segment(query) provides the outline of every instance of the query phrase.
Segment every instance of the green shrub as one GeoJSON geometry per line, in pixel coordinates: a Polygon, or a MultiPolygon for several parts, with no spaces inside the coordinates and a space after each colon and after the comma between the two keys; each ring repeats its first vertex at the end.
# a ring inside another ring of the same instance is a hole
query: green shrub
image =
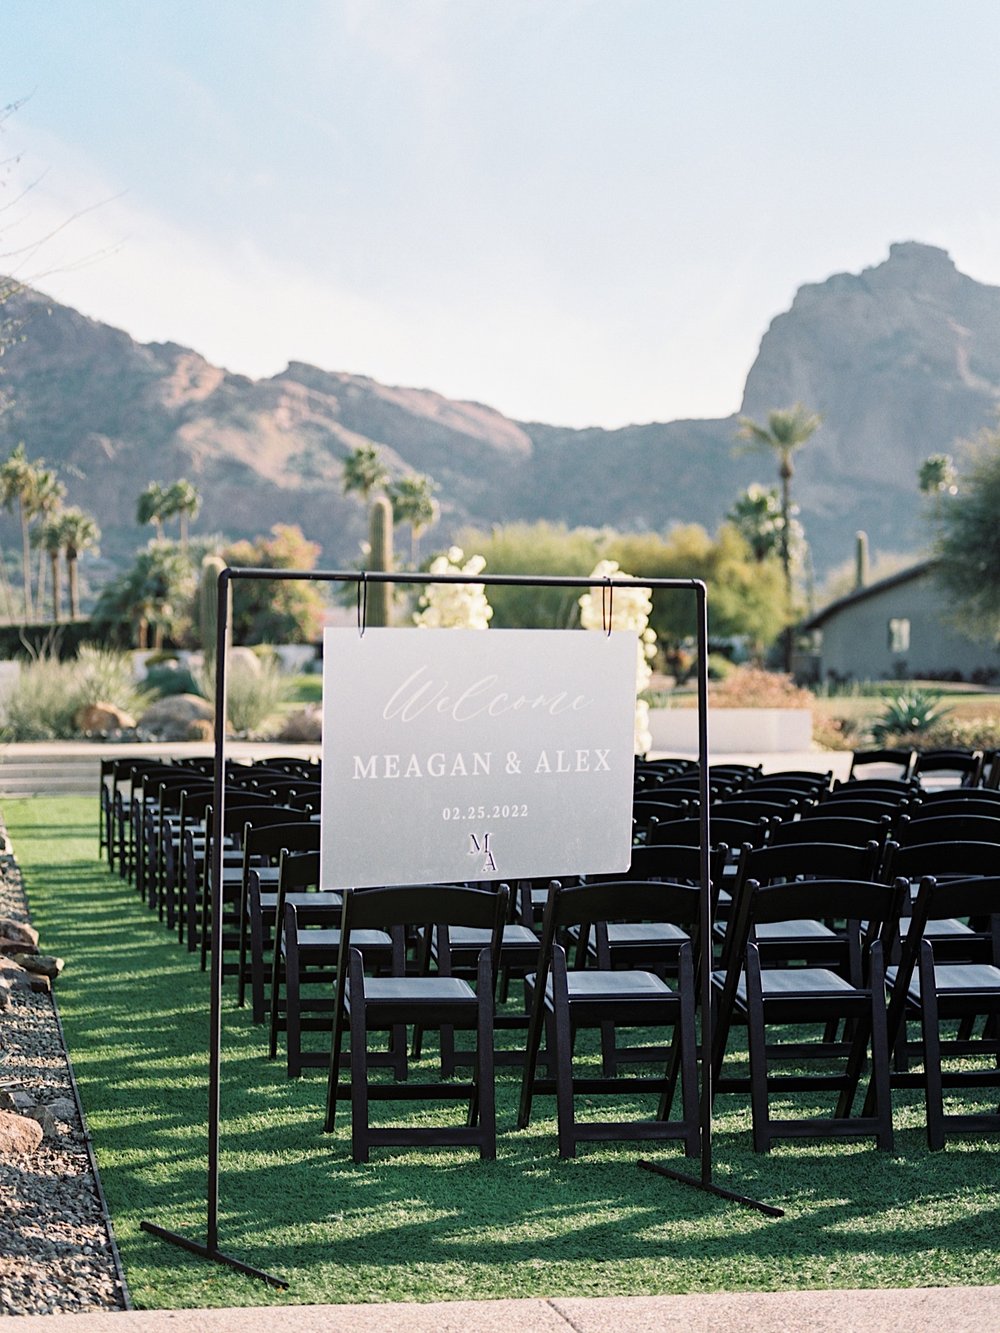
{"type": "Polygon", "coordinates": [[[940,696],[936,691],[912,690],[900,693],[888,701],[882,712],[872,725],[871,730],[872,739],[876,744],[881,745],[905,736],[923,737],[938,723],[950,713],[951,709],[940,705],[940,696]]]}
{"type": "Polygon", "coordinates": [[[165,697],[185,693],[200,693],[200,686],[193,674],[186,668],[179,665],[174,658],[152,667],[147,666],[147,672],[144,684],[146,689],[158,697],[165,697]]]}

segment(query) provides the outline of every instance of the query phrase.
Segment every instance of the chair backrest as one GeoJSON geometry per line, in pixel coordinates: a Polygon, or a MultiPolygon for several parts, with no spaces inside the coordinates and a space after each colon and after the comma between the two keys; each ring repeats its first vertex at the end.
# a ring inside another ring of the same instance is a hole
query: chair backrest
{"type": "Polygon", "coordinates": [[[990,816],[958,814],[932,814],[918,818],[901,820],[892,837],[903,847],[919,843],[928,843],[946,841],[967,841],[977,843],[1000,843],[1000,816],[990,816]]]}
{"type": "Polygon", "coordinates": [[[279,854],[279,893],[319,887],[320,858],[318,850],[300,850],[289,848],[282,848],[279,854]]]}
{"type": "Polygon", "coordinates": [[[771,789],[786,791],[797,791],[805,795],[820,797],[830,789],[833,777],[832,771],[821,773],[812,773],[795,770],[789,770],[764,775],[754,780],[746,790],[751,794],[761,793],[771,789]]]}
{"type": "Polygon", "coordinates": [[[869,880],[854,881],[837,877],[763,885],[750,881],[740,903],[739,911],[747,916],[751,925],[808,919],[821,919],[865,921],[878,926],[897,923],[905,891],[905,882],[900,879],[891,884],[874,883],[869,880]]]}
{"type": "Polygon", "coordinates": [[[789,881],[805,877],[872,882],[877,876],[882,849],[874,840],[861,847],[817,842],[798,844],[767,846],[757,849],[744,849],[740,857],[733,892],[735,896],[750,879],[765,886],[779,880],[789,881]]]}
{"type": "Polygon", "coordinates": [[[700,891],[696,886],[663,881],[639,881],[619,879],[567,887],[555,881],[550,888],[543,924],[543,950],[547,941],[550,949],[557,932],[571,925],[592,925],[604,922],[669,922],[690,931],[697,927],[700,910],[700,891]]]}
{"type": "Polygon", "coordinates": [[[279,858],[283,850],[292,853],[318,853],[320,833],[319,826],[311,821],[304,822],[293,817],[301,812],[281,811],[281,815],[291,814],[293,819],[276,819],[272,822],[262,823],[259,816],[264,812],[252,811],[244,826],[242,842],[245,858],[249,861],[255,858],[264,858],[273,861],[279,858]]]}
{"type": "Polygon", "coordinates": [[[768,841],[769,846],[808,843],[826,843],[857,847],[865,847],[872,840],[884,847],[892,829],[892,820],[887,815],[879,818],[857,818],[809,813],[797,821],[778,824],[772,829],[768,841]]]}
{"type": "Polygon", "coordinates": [[[394,939],[393,969],[398,975],[405,965],[401,946],[404,933],[411,927],[433,928],[436,932],[438,968],[443,972],[450,971],[449,927],[460,926],[490,930],[489,957],[493,988],[497,980],[504,921],[507,915],[509,892],[507,884],[477,887],[449,884],[402,885],[344,890],[341,920],[341,937],[338,958],[338,992],[340,996],[346,976],[352,930],[374,929],[388,932],[394,939]]]}
{"type": "Polygon", "coordinates": [[[774,822],[793,818],[798,808],[798,801],[782,802],[774,800],[767,801],[751,798],[738,797],[716,803],[713,807],[712,814],[724,818],[732,818],[744,821],[755,822],[762,819],[774,822]]]}
{"type": "Polygon", "coordinates": [[[884,817],[894,820],[914,807],[908,800],[891,797],[883,799],[877,794],[873,797],[855,797],[848,791],[843,798],[825,800],[818,805],[810,807],[803,811],[801,817],[804,822],[819,818],[835,817],[853,819],[857,818],[877,821],[884,817]]]}
{"type": "MultiPolygon", "coordinates": [[[[725,816],[716,816],[713,809],[710,826],[710,836],[714,847],[724,843],[730,848],[738,848],[745,843],[755,846],[762,846],[768,837],[768,823],[764,820],[751,821],[725,816]]],[[[647,831],[646,848],[659,847],[673,847],[698,845],[700,841],[700,820],[696,818],[683,818],[661,823],[652,824],[647,831]]]]}
{"type": "Polygon", "coordinates": [[[984,761],[984,756],[982,750],[948,749],[937,749],[918,753],[912,772],[914,777],[921,781],[929,775],[948,775],[959,777],[962,786],[971,787],[977,786],[981,779],[984,761]]]}
{"type": "MultiPolygon", "coordinates": [[[[624,879],[631,880],[677,882],[692,885],[699,885],[701,873],[701,854],[699,844],[648,845],[632,848],[630,869],[624,874],[611,873],[586,877],[586,883],[618,882],[624,879]]],[[[729,849],[725,844],[717,844],[711,850],[709,860],[709,875],[715,885],[721,875],[729,849]]]]}
{"type": "Polygon", "coordinates": [[[919,799],[920,809],[930,810],[939,805],[947,805],[972,802],[983,805],[989,805],[1000,811],[1000,790],[995,790],[985,786],[970,788],[960,786],[920,793],[919,799]]]}
{"type": "Polygon", "coordinates": [[[912,749],[892,748],[880,748],[853,752],[848,781],[857,780],[867,780],[859,770],[871,767],[895,769],[893,776],[901,780],[909,779],[912,775],[913,767],[916,761],[916,751],[912,749]]]}
{"type": "Polygon", "coordinates": [[[920,788],[914,781],[903,779],[866,778],[862,780],[851,779],[843,782],[836,782],[830,792],[824,798],[824,802],[844,798],[854,799],[876,797],[880,799],[894,799],[898,800],[911,799],[920,795],[920,788]]]}
{"type": "Polygon", "coordinates": [[[918,802],[906,810],[907,822],[914,824],[936,818],[959,818],[976,817],[995,820],[1000,820],[1000,801],[977,798],[976,793],[985,790],[981,788],[964,789],[965,795],[960,797],[948,792],[934,793],[947,799],[918,802]]]}
{"type": "Polygon", "coordinates": [[[1000,873],[1000,848],[994,843],[980,843],[969,841],[928,841],[900,847],[893,842],[888,843],[884,875],[902,876],[912,882],[920,881],[926,876],[961,878],[976,876],[992,876],[1000,873]]]}

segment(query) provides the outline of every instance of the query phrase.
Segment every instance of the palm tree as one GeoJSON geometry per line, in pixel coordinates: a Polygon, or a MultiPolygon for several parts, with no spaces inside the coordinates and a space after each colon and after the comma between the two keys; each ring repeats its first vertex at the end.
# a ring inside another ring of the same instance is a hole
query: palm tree
{"type": "MultiPolygon", "coordinates": [[[[52,578],[52,618],[54,623],[60,623],[62,616],[62,573],[60,558],[63,548],[62,525],[62,515],[59,513],[48,516],[42,526],[32,534],[32,539],[43,555],[48,557],[52,578]]],[[[36,606],[40,615],[42,610],[43,588],[40,580],[36,602],[36,606]]]]}
{"type": "Polygon", "coordinates": [[[201,504],[201,496],[195,486],[185,479],[180,479],[169,487],[164,496],[162,511],[162,518],[178,517],[180,529],[180,543],[183,550],[187,550],[188,540],[189,521],[197,517],[201,504]]]}
{"type": "Polygon", "coordinates": [[[77,507],[69,507],[62,512],[58,520],[68,579],[71,620],[79,617],[79,594],[78,561],[80,554],[89,549],[96,549],[101,537],[101,531],[94,517],[77,507]]]}
{"type": "Polygon", "coordinates": [[[439,505],[432,495],[436,487],[431,477],[421,474],[412,474],[390,484],[388,494],[392,507],[394,521],[398,523],[409,523],[411,530],[411,563],[415,569],[418,563],[419,537],[422,533],[438,519],[439,505]]]}
{"type": "MultiPolygon", "coordinates": [[[[28,498],[29,524],[36,519],[42,519],[43,527],[35,531],[44,531],[44,525],[60,511],[66,488],[58,479],[54,470],[45,468],[40,460],[36,466],[34,484],[28,498]]],[[[40,538],[33,543],[39,547],[39,559],[35,608],[36,614],[41,618],[44,602],[45,572],[45,558],[49,551],[44,541],[40,538]]]]}
{"type": "Polygon", "coordinates": [[[154,528],[157,541],[163,539],[163,521],[165,516],[165,506],[167,493],[159,482],[151,482],[139,497],[137,505],[137,522],[141,525],[152,524],[154,528]]]}
{"type": "MultiPolygon", "coordinates": [[[[822,418],[797,403],[793,408],[773,410],[768,414],[767,426],[763,426],[746,417],[740,417],[739,437],[748,441],[748,449],[777,454],[779,478],[781,485],[781,526],[779,546],[789,616],[792,608],[793,588],[790,533],[792,516],[791,481],[794,475],[793,456],[810,438],[820,426],[822,418]]],[[[793,628],[790,623],[784,632],[784,669],[791,672],[794,639],[793,628]]]]}
{"type": "Polygon", "coordinates": [[[359,446],[344,458],[343,471],[343,491],[345,495],[355,491],[360,493],[366,505],[372,492],[385,484],[388,480],[388,474],[383,463],[380,450],[370,442],[359,446]]]}
{"type": "Polygon", "coordinates": [[[25,623],[29,623],[32,619],[30,544],[30,513],[31,495],[35,482],[36,468],[27,457],[25,447],[22,441],[12,451],[0,468],[0,501],[8,512],[16,506],[21,530],[22,552],[23,607],[25,623]]]}

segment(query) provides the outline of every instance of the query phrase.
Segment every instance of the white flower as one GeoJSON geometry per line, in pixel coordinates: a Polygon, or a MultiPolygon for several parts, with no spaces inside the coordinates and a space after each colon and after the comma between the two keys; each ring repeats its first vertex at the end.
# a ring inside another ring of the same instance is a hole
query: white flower
{"type": "MultiPolygon", "coordinates": [[[[421,610],[414,614],[414,623],[421,628],[460,628],[487,629],[493,614],[483,585],[455,583],[433,584],[427,585],[420,598],[421,610]]],[[[446,555],[437,557],[430,566],[430,573],[441,575],[463,575],[474,578],[485,568],[485,558],[476,554],[463,564],[464,552],[454,545],[446,555]]]]}

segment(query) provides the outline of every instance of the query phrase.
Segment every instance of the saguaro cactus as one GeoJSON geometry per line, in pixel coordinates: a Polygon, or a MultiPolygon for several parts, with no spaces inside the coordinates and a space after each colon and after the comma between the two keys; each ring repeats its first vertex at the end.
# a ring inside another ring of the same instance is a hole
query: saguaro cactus
{"type": "Polygon", "coordinates": [[[867,533],[859,530],[856,534],[855,569],[855,589],[861,589],[867,585],[869,574],[869,549],[867,533]]]}
{"type": "MultiPolygon", "coordinates": [[[[208,555],[203,558],[199,594],[199,625],[201,644],[206,662],[214,659],[216,652],[218,628],[218,580],[221,573],[226,567],[226,563],[219,555],[208,555]]],[[[229,610],[227,618],[227,645],[231,643],[232,635],[232,585],[229,589],[229,610]]]]}
{"type": "MultiPolygon", "coordinates": [[[[393,519],[391,503],[387,496],[381,495],[373,499],[370,516],[370,553],[368,567],[370,571],[391,571],[393,567],[393,519]]],[[[392,613],[393,589],[392,584],[379,582],[368,585],[366,623],[372,626],[390,626],[392,613]]]]}

